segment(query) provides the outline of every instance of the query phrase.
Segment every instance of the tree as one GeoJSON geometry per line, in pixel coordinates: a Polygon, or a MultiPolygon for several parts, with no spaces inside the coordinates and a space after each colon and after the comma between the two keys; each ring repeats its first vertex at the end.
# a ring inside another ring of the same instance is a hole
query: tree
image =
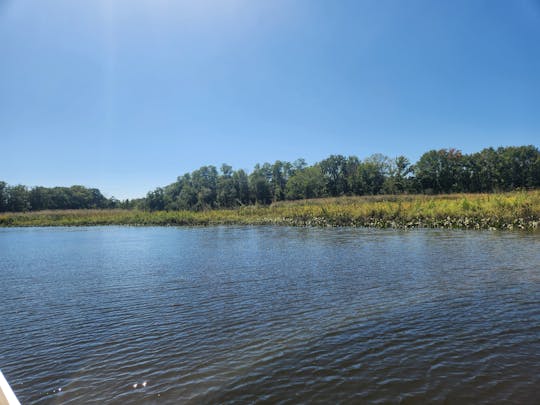
{"type": "Polygon", "coordinates": [[[288,162],[283,162],[278,160],[273,164],[272,169],[272,173],[271,182],[273,193],[273,201],[280,201],[285,199],[286,190],[286,185],[289,178],[294,169],[292,164],[288,162]]]}
{"type": "Polygon", "coordinates": [[[346,160],[343,172],[346,181],[346,185],[343,190],[347,195],[359,195],[364,194],[363,186],[364,187],[361,176],[361,171],[362,163],[358,157],[350,155],[346,160]]]}
{"type": "Polygon", "coordinates": [[[398,194],[406,192],[410,189],[410,175],[412,171],[412,167],[409,160],[403,156],[399,156],[389,162],[388,167],[388,175],[384,181],[383,188],[384,193],[391,194],[398,194]]]}
{"type": "Polygon", "coordinates": [[[246,174],[244,170],[240,169],[240,170],[233,172],[233,180],[234,186],[236,190],[236,194],[238,199],[238,203],[242,205],[249,204],[250,200],[250,195],[248,175],[246,174]]]}
{"type": "Polygon", "coordinates": [[[272,170],[269,164],[265,163],[262,167],[258,163],[252,172],[249,176],[249,186],[251,201],[261,204],[271,204],[273,196],[270,182],[272,170]]]}
{"type": "Polygon", "coordinates": [[[286,198],[290,200],[313,198],[323,197],[325,192],[325,181],[320,166],[316,165],[316,166],[309,167],[296,171],[290,178],[286,186],[286,198]]]}
{"type": "Polygon", "coordinates": [[[292,175],[296,172],[301,170],[307,167],[308,166],[306,160],[302,158],[297,158],[292,164],[291,175],[292,175]]]}
{"type": "Polygon", "coordinates": [[[362,194],[368,194],[372,195],[379,194],[381,191],[385,182],[389,164],[389,158],[380,154],[374,154],[364,160],[358,169],[360,177],[361,186],[362,190],[362,194]]]}
{"type": "Polygon", "coordinates": [[[7,187],[8,187],[6,182],[0,181],[0,212],[4,212],[7,211],[8,201],[7,187]]]}
{"type": "Polygon", "coordinates": [[[145,200],[145,206],[149,211],[163,210],[165,209],[164,190],[158,187],[153,191],[148,193],[145,200]]]}
{"type": "Polygon", "coordinates": [[[52,204],[49,193],[47,188],[38,186],[31,189],[29,193],[29,200],[30,206],[33,211],[38,210],[50,209],[52,204]]]}
{"type": "Polygon", "coordinates": [[[459,150],[453,149],[442,149],[440,150],[432,150],[423,154],[420,159],[414,167],[414,171],[419,191],[439,193],[446,193],[463,191],[463,180],[466,173],[463,156],[459,150]]]}
{"type": "Polygon", "coordinates": [[[531,145],[527,146],[499,148],[497,150],[501,164],[500,168],[503,186],[505,190],[511,190],[517,188],[531,188],[539,185],[540,171],[540,151],[535,147],[531,145]]]}
{"type": "Polygon", "coordinates": [[[488,192],[498,190],[503,186],[501,182],[500,169],[501,162],[497,153],[493,148],[486,148],[479,152],[464,157],[465,174],[464,177],[466,191],[473,192],[488,192]]]}
{"type": "Polygon", "coordinates": [[[186,184],[182,189],[177,199],[177,204],[179,209],[190,210],[195,208],[197,204],[198,198],[197,192],[191,184],[186,184]]]}
{"type": "Polygon", "coordinates": [[[217,184],[217,205],[220,207],[228,208],[236,205],[238,200],[238,195],[233,176],[233,171],[231,166],[223,164],[221,168],[222,175],[218,177],[217,184]]]}
{"type": "Polygon", "coordinates": [[[326,189],[329,195],[334,196],[340,196],[348,191],[347,180],[347,159],[341,155],[332,155],[318,164],[326,181],[326,189]]]}
{"type": "Polygon", "coordinates": [[[19,185],[15,186],[7,187],[7,193],[8,197],[7,202],[7,211],[14,212],[22,212],[30,210],[30,206],[28,189],[23,185],[19,185]]]}
{"type": "Polygon", "coordinates": [[[191,174],[192,185],[197,194],[197,198],[196,209],[200,210],[209,208],[213,208],[216,204],[217,192],[217,179],[218,175],[216,167],[211,165],[209,166],[203,166],[191,174]]]}

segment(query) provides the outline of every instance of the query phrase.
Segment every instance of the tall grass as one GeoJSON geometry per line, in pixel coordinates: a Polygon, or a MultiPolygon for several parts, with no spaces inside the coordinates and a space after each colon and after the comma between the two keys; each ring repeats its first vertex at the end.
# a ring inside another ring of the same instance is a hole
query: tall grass
{"type": "Polygon", "coordinates": [[[269,206],[249,206],[227,210],[211,210],[198,212],[188,211],[167,211],[151,212],[135,210],[78,210],[44,211],[24,213],[0,213],[0,226],[71,226],[94,225],[162,225],[188,226],[233,224],[248,225],[270,224],[300,226],[359,226],[388,228],[431,227],[481,229],[524,229],[531,230],[540,228],[540,190],[535,191],[494,194],[458,194],[431,196],[421,195],[350,197],[329,198],[275,203],[269,206]]]}

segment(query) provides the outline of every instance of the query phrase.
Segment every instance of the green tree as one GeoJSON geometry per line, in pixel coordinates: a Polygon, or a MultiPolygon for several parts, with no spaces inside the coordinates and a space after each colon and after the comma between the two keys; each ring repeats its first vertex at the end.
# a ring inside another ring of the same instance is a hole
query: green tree
{"type": "Polygon", "coordinates": [[[460,150],[453,149],[443,149],[439,150],[432,150],[424,153],[414,167],[414,171],[419,191],[439,193],[446,193],[462,191],[463,179],[466,173],[464,160],[460,150]]]}
{"type": "Polygon", "coordinates": [[[8,197],[7,202],[7,211],[14,212],[22,212],[30,210],[29,193],[27,188],[23,185],[19,185],[15,186],[7,186],[7,193],[8,197]]]}
{"type": "Polygon", "coordinates": [[[531,188],[539,185],[538,181],[540,176],[539,150],[535,147],[530,145],[528,146],[498,148],[497,151],[501,164],[500,171],[501,179],[504,189],[509,190],[520,188],[531,188]]]}
{"type": "Polygon", "coordinates": [[[4,212],[7,211],[8,203],[8,199],[7,188],[8,186],[6,182],[0,181],[0,212],[4,212]]]}
{"type": "Polygon", "coordinates": [[[288,162],[283,162],[278,160],[274,163],[272,167],[272,171],[271,184],[273,192],[273,201],[280,201],[285,199],[286,189],[286,185],[288,180],[294,169],[292,164],[288,162]]]}
{"type": "Polygon", "coordinates": [[[49,196],[49,192],[47,188],[38,186],[31,189],[29,193],[29,200],[30,206],[33,211],[39,210],[50,209],[52,204],[49,196]]]}
{"type": "Polygon", "coordinates": [[[399,156],[389,162],[388,167],[388,174],[383,185],[383,192],[389,194],[400,194],[410,190],[410,175],[412,171],[412,167],[409,160],[403,156],[399,156]]]}
{"type": "Polygon", "coordinates": [[[325,179],[326,189],[330,196],[339,196],[344,194],[348,191],[347,178],[347,158],[341,155],[332,155],[319,163],[320,168],[325,179]]]}
{"type": "Polygon", "coordinates": [[[325,181],[320,166],[317,165],[309,167],[296,171],[290,178],[286,185],[286,198],[290,200],[313,198],[323,197],[325,193],[325,181]]]}
{"type": "Polygon", "coordinates": [[[145,206],[147,210],[154,211],[160,211],[165,209],[165,205],[164,192],[163,188],[158,188],[148,193],[145,200],[145,206]]]}
{"type": "Polygon", "coordinates": [[[492,148],[486,148],[479,152],[464,157],[465,161],[465,173],[464,178],[466,191],[473,192],[489,192],[499,190],[503,187],[501,180],[501,163],[497,152],[492,148]]]}
{"type": "Polygon", "coordinates": [[[249,180],[247,175],[244,170],[240,169],[233,173],[233,180],[234,186],[236,190],[236,194],[240,205],[244,205],[249,204],[250,200],[249,180]]]}
{"type": "Polygon", "coordinates": [[[349,156],[347,160],[345,173],[346,173],[347,190],[348,194],[357,195],[361,195],[364,193],[362,180],[361,173],[360,169],[362,165],[358,157],[354,156],[349,156]]]}
{"type": "Polygon", "coordinates": [[[197,194],[197,202],[195,208],[199,210],[212,208],[216,206],[217,192],[217,183],[218,173],[216,167],[211,165],[209,166],[203,166],[191,174],[191,179],[192,185],[197,194]]]}
{"type": "Polygon", "coordinates": [[[363,161],[359,168],[361,182],[363,194],[368,194],[373,195],[378,194],[381,192],[386,179],[386,175],[388,171],[389,163],[388,157],[380,154],[374,154],[363,161]]]}
{"type": "Polygon", "coordinates": [[[308,166],[306,160],[303,158],[297,158],[292,164],[291,175],[292,175],[297,171],[301,170],[307,167],[308,166]]]}
{"type": "Polygon", "coordinates": [[[273,197],[272,188],[270,183],[272,172],[271,167],[267,162],[261,166],[258,163],[255,167],[253,171],[249,176],[249,186],[251,201],[261,204],[271,204],[273,197]]]}
{"type": "Polygon", "coordinates": [[[236,205],[238,201],[238,195],[233,176],[234,173],[231,166],[223,164],[221,168],[222,173],[219,177],[217,181],[217,203],[219,207],[227,208],[232,207],[236,205]]]}

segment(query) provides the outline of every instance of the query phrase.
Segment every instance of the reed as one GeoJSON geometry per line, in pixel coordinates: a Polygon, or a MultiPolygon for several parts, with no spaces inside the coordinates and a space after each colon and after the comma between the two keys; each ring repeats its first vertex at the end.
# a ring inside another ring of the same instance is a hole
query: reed
{"type": "Polygon", "coordinates": [[[478,229],[517,229],[532,230],[540,228],[540,190],[493,194],[457,194],[430,196],[426,195],[386,195],[355,197],[346,197],[280,202],[267,206],[247,206],[234,209],[221,209],[202,211],[148,211],[115,209],[109,210],[74,210],[42,211],[22,213],[0,213],[0,226],[4,227],[126,225],[149,226],[254,225],[326,226],[354,226],[388,228],[400,228],[423,227],[478,229]]]}

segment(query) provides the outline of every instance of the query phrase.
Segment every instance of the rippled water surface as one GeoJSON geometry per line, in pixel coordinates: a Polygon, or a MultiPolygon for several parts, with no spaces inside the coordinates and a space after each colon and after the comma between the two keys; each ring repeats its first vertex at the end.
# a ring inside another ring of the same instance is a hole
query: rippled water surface
{"type": "Polygon", "coordinates": [[[0,229],[1,316],[0,321],[0,366],[22,403],[241,403],[252,402],[313,403],[414,402],[487,403],[507,401],[515,403],[538,403],[540,396],[540,234],[424,230],[406,231],[264,227],[157,228],[100,227],[96,228],[0,229]]]}

